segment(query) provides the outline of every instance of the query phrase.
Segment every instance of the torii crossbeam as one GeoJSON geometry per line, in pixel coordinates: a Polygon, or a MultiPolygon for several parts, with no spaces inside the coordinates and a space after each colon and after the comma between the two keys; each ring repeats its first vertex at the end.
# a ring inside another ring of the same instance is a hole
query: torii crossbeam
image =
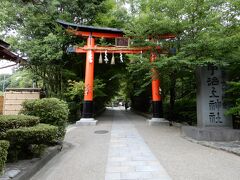
{"type": "MultiPolygon", "coordinates": [[[[124,37],[124,32],[121,30],[113,28],[106,28],[89,26],[85,26],[77,24],[70,23],[60,20],[56,21],[61,25],[70,33],[74,35],[83,37],[87,37],[87,44],[83,47],[72,47],[69,51],[77,53],[86,53],[86,59],[85,82],[85,88],[82,118],[76,124],[83,125],[96,125],[97,121],[93,117],[94,114],[93,109],[93,96],[94,74],[94,53],[103,53],[107,51],[108,53],[138,54],[147,51],[151,52],[150,59],[150,63],[156,60],[157,55],[151,51],[151,47],[143,47],[135,48],[137,47],[132,48],[128,47],[109,47],[97,46],[95,43],[95,38],[120,38],[124,37]]],[[[154,67],[152,70],[152,95],[153,117],[152,119],[154,122],[158,120],[163,117],[162,108],[162,101],[161,96],[159,91],[160,87],[160,82],[157,71],[154,67]]],[[[169,34],[167,35],[163,35],[159,38],[164,39],[175,38],[174,35],[169,34]]],[[[161,46],[156,48],[161,51],[161,46]]]]}

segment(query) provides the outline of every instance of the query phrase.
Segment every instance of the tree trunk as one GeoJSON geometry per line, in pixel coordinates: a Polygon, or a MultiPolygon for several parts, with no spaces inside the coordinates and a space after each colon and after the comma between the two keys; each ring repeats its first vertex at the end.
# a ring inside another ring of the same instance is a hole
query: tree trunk
{"type": "MultiPolygon", "coordinates": [[[[176,71],[173,71],[173,73],[171,73],[171,77],[170,88],[170,101],[169,114],[169,118],[170,122],[174,121],[175,118],[174,113],[174,109],[176,97],[176,71]]],[[[170,124],[171,126],[171,123],[170,124]]]]}

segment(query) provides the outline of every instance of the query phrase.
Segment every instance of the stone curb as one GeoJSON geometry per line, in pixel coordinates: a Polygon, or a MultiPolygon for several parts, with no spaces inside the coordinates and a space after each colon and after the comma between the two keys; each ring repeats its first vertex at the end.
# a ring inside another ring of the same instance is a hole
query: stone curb
{"type": "Polygon", "coordinates": [[[61,146],[59,145],[55,146],[50,150],[50,151],[43,155],[39,161],[35,163],[25,171],[23,171],[15,177],[12,179],[17,180],[24,180],[29,179],[38,171],[50,160],[57,154],[61,151],[60,150],[61,146]]]}
{"type": "Polygon", "coordinates": [[[189,141],[194,143],[198,144],[211,148],[218,150],[222,150],[226,152],[234,154],[238,156],[240,156],[240,146],[237,150],[237,148],[230,148],[217,146],[215,143],[217,142],[215,142],[209,141],[211,142],[203,141],[198,141],[188,137],[184,136],[182,137],[189,141]]]}
{"type": "Polygon", "coordinates": [[[40,160],[35,163],[30,167],[23,171],[15,177],[14,176],[13,180],[25,180],[29,179],[35,174],[45,165],[55,156],[60,152],[61,152],[62,147],[64,146],[64,150],[71,148],[73,146],[69,143],[65,142],[63,142],[63,146],[59,145],[52,147],[48,148],[48,150],[40,159],[40,160]]]}

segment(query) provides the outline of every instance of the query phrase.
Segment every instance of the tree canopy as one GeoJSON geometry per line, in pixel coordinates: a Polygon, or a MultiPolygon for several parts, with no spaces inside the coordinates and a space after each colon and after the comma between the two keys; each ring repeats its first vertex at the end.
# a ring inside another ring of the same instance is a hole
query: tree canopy
{"type": "MultiPolygon", "coordinates": [[[[162,95],[166,101],[170,101],[169,114],[173,115],[175,101],[192,98],[196,98],[195,68],[202,65],[213,64],[225,67],[231,71],[231,78],[235,79],[239,76],[236,69],[239,69],[240,37],[239,25],[240,19],[240,5],[238,1],[231,0],[227,1],[217,0],[162,0],[152,1],[142,0],[132,4],[136,10],[127,28],[128,35],[134,36],[142,38],[135,42],[141,42],[137,45],[152,45],[153,47],[159,45],[169,53],[165,56],[159,55],[157,61],[152,65],[158,68],[162,82],[162,95]],[[145,39],[150,36],[157,38],[159,34],[165,33],[171,33],[176,35],[175,39],[160,40],[156,42],[146,42],[145,39]]],[[[151,67],[146,59],[143,63],[139,63],[141,57],[138,56],[135,63],[129,65],[129,69],[137,73],[142,70],[143,72],[147,67],[149,72],[151,67]]],[[[139,83],[143,80],[140,78],[139,83]]],[[[132,76],[136,75],[132,72],[132,76]]]]}

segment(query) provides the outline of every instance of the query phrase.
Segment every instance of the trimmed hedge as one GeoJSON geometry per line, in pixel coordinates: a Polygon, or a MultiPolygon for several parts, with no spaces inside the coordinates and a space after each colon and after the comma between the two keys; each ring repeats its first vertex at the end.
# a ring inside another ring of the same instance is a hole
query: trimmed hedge
{"type": "Polygon", "coordinates": [[[8,161],[16,161],[19,159],[31,158],[34,157],[39,156],[46,146],[47,145],[53,145],[57,143],[59,134],[59,127],[47,124],[39,124],[41,118],[37,117],[24,115],[9,115],[7,116],[0,116],[0,139],[8,140],[10,145],[8,152],[8,161]]]}
{"type": "Polygon", "coordinates": [[[46,144],[46,145],[55,143],[57,138],[57,136],[58,128],[54,126],[46,124],[41,124],[31,127],[24,127],[16,129],[11,129],[6,131],[6,140],[9,140],[11,144],[11,146],[14,145],[20,145],[22,146],[24,144],[46,144]]]}
{"type": "Polygon", "coordinates": [[[43,123],[50,124],[59,127],[58,135],[61,140],[64,137],[65,133],[65,127],[68,120],[68,116],[69,112],[68,106],[66,102],[58,99],[56,98],[42,98],[44,99],[32,100],[28,100],[23,103],[23,108],[20,112],[27,115],[31,115],[40,117],[40,122],[43,123]]]}
{"type": "Polygon", "coordinates": [[[0,115],[0,131],[3,132],[7,131],[9,129],[13,129],[23,127],[29,127],[37,125],[40,122],[40,118],[39,117],[23,115],[0,115]]]}
{"type": "Polygon", "coordinates": [[[5,163],[7,159],[7,157],[8,151],[7,151],[9,147],[9,143],[8,141],[0,140],[0,175],[2,175],[5,165],[5,163]]]}
{"type": "Polygon", "coordinates": [[[42,145],[52,145],[57,143],[58,135],[58,127],[46,124],[38,124],[38,125],[31,127],[23,127],[16,129],[11,129],[6,131],[5,135],[5,139],[10,141],[10,146],[8,156],[8,161],[12,162],[16,161],[20,159],[26,159],[35,157],[39,157],[39,152],[43,151],[45,146],[42,145]]]}

